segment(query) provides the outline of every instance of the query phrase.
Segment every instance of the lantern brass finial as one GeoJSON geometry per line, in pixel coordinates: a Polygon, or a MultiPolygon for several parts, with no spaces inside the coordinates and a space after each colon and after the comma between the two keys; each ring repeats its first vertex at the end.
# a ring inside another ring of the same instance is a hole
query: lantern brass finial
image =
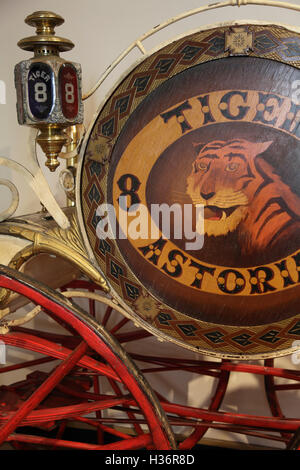
{"type": "Polygon", "coordinates": [[[64,20],[61,16],[49,11],[38,11],[26,17],[25,23],[36,28],[36,36],[31,36],[23,39],[18,42],[18,46],[24,50],[35,52],[35,56],[44,55],[57,55],[61,52],[67,51],[73,48],[74,44],[70,40],[56,36],[54,28],[64,23],[64,20]]]}

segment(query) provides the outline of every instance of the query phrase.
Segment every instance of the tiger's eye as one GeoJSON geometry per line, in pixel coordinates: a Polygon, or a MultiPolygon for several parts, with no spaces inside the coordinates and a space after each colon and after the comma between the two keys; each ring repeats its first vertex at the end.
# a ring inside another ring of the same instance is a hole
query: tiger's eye
{"type": "Polygon", "coordinates": [[[236,171],[239,167],[239,164],[235,162],[233,162],[229,163],[226,167],[226,171],[232,172],[236,171]]]}
{"type": "Polygon", "coordinates": [[[195,167],[196,171],[206,171],[208,169],[208,165],[204,162],[199,161],[201,162],[196,162],[195,167]]]}

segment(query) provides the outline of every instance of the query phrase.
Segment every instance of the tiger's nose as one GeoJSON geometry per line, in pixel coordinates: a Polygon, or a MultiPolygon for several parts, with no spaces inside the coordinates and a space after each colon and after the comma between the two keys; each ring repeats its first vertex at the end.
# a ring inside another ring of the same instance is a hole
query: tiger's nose
{"type": "Polygon", "coordinates": [[[208,200],[214,196],[215,194],[215,192],[206,193],[200,192],[201,197],[206,200],[208,200]]]}

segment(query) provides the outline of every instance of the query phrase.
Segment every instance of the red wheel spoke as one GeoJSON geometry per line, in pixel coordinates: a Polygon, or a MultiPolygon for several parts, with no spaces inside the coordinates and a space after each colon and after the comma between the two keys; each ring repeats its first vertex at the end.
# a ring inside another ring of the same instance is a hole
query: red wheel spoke
{"type": "MultiPolygon", "coordinates": [[[[228,371],[221,371],[219,379],[217,388],[214,396],[211,402],[209,407],[209,411],[217,411],[221,405],[223,399],[226,392],[229,380],[229,376],[230,376],[228,371]]],[[[202,438],[209,428],[209,426],[203,428],[197,427],[193,433],[186,439],[180,444],[179,449],[189,449],[195,446],[200,439],[202,438]]]]}
{"type": "Polygon", "coordinates": [[[29,436],[22,434],[13,434],[8,437],[7,441],[12,441],[36,444],[43,446],[53,446],[73,449],[90,450],[135,450],[148,445],[152,442],[152,438],[150,434],[144,434],[140,436],[114,443],[105,445],[100,445],[88,444],[80,442],[76,442],[64,440],[54,439],[36,436],[29,436]]]}
{"type": "MultiPolygon", "coordinates": [[[[121,394],[121,390],[120,390],[119,386],[110,379],[109,380],[116,394],[120,395],[121,394]]],[[[143,432],[139,424],[134,423],[134,427],[137,433],[139,434],[143,434],[143,432]]],[[[134,420],[135,418],[135,416],[132,411],[128,411],[127,413],[129,418],[134,420]]]]}
{"type": "MultiPolygon", "coordinates": [[[[116,407],[121,404],[128,405],[132,402],[125,398],[107,398],[96,402],[86,402],[75,405],[63,406],[55,408],[49,408],[37,410],[34,410],[23,419],[22,424],[28,426],[39,424],[49,421],[58,420],[66,418],[70,419],[74,417],[75,420],[78,415],[93,413],[97,410],[104,410],[116,407]]],[[[15,412],[10,412],[5,416],[0,418],[0,422],[5,422],[13,416],[15,412]]]]}
{"type": "Polygon", "coordinates": [[[89,311],[92,316],[95,317],[95,300],[93,299],[89,299],[89,311]]]}
{"type": "MultiPolygon", "coordinates": [[[[272,440],[280,442],[288,442],[285,438],[280,436],[276,436],[273,434],[267,434],[262,427],[260,431],[255,428],[252,428],[248,425],[244,427],[232,424],[223,423],[205,422],[207,421],[198,422],[196,425],[193,421],[185,420],[186,419],[179,420],[169,417],[169,421],[172,425],[177,426],[189,426],[207,429],[208,428],[219,430],[223,430],[227,432],[240,434],[272,440]]],[[[180,448],[182,450],[184,449],[181,445],[180,448]]]]}
{"type": "Polygon", "coordinates": [[[129,322],[129,319],[125,318],[122,320],[110,330],[110,333],[113,334],[115,333],[120,329],[126,324],[129,322]]]}
{"type": "MultiPolygon", "coordinates": [[[[5,335],[0,335],[0,338],[5,344],[14,346],[20,348],[26,349],[58,359],[65,359],[71,352],[68,348],[61,346],[58,349],[57,344],[31,335],[20,333],[9,333],[5,335]]],[[[91,370],[101,374],[107,375],[117,381],[121,380],[110,367],[97,361],[92,358],[86,356],[79,361],[78,365],[89,368],[91,370]]]]}
{"type": "Polygon", "coordinates": [[[82,342],[76,349],[76,350],[69,355],[54,371],[46,380],[31,396],[27,401],[22,404],[18,410],[0,429],[0,442],[2,443],[13,430],[22,422],[23,418],[39,404],[50,392],[55,386],[74,366],[86,351],[87,347],[86,343],[82,342]]]}
{"type": "Polygon", "coordinates": [[[274,391],[283,391],[292,390],[292,391],[296,390],[300,390],[300,384],[282,384],[280,385],[274,385],[274,391]]]}
{"type": "Polygon", "coordinates": [[[61,344],[73,349],[80,343],[80,336],[74,336],[74,331],[72,335],[67,335],[50,332],[41,331],[41,330],[34,329],[23,327],[15,327],[10,331],[15,332],[24,333],[29,335],[33,334],[38,337],[55,343],[61,344]]]}
{"type": "Polygon", "coordinates": [[[43,364],[51,362],[55,360],[55,358],[51,357],[44,357],[46,358],[35,359],[37,360],[25,361],[25,362],[14,365],[3,367],[0,368],[0,374],[18,370],[20,369],[27,368],[37,365],[43,364]]]}
{"type": "MultiPolygon", "coordinates": [[[[101,430],[101,431],[123,439],[130,439],[129,435],[110,427],[104,425],[100,422],[96,422],[86,418],[78,417],[77,416],[76,421],[77,421],[85,423],[95,427],[101,430]]],[[[100,418],[99,421],[101,420],[102,422],[102,418],[100,418]]]]}
{"type": "Polygon", "coordinates": [[[192,417],[209,422],[213,421],[232,424],[237,424],[265,429],[271,429],[275,431],[296,431],[300,426],[300,419],[279,419],[272,417],[257,416],[233,413],[217,412],[174,404],[163,404],[163,407],[166,412],[176,414],[180,416],[192,417]]]}
{"type": "Polygon", "coordinates": [[[111,306],[107,307],[102,323],[102,324],[105,328],[107,324],[111,315],[113,310],[111,306]]]}
{"type": "Polygon", "coordinates": [[[137,329],[137,330],[124,333],[117,333],[115,336],[119,343],[127,343],[150,337],[153,336],[148,331],[140,329],[137,329]]]}
{"type": "MultiPolygon", "coordinates": [[[[99,377],[95,376],[93,378],[93,383],[94,393],[98,395],[100,395],[100,388],[99,377]]],[[[103,429],[99,426],[97,429],[97,440],[98,444],[103,443],[103,438],[104,434],[103,433],[103,429]]],[[[101,419],[102,414],[101,411],[96,411],[96,418],[101,419]]]]}
{"type": "MultiPolygon", "coordinates": [[[[276,392],[275,377],[271,375],[265,375],[264,379],[266,394],[268,402],[271,412],[274,417],[284,418],[284,415],[281,409],[278,398],[276,392]]],[[[274,363],[273,359],[265,360],[265,365],[269,368],[273,368],[274,363]]],[[[291,435],[283,432],[281,432],[282,437],[288,440],[291,438],[291,435]]],[[[292,384],[295,385],[297,384],[292,384]]]]}

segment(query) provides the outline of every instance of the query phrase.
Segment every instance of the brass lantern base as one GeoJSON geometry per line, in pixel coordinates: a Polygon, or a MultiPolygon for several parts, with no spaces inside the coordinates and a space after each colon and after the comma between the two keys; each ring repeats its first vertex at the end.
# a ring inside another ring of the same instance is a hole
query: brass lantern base
{"type": "Polygon", "coordinates": [[[58,157],[61,152],[62,148],[66,145],[69,140],[69,138],[64,131],[65,128],[58,124],[44,124],[36,127],[41,131],[37,137],[37,143],[39,144],[46,156],[47,160],[45,164],[51,172],[54,172],[59,165],[58,157]]]}

